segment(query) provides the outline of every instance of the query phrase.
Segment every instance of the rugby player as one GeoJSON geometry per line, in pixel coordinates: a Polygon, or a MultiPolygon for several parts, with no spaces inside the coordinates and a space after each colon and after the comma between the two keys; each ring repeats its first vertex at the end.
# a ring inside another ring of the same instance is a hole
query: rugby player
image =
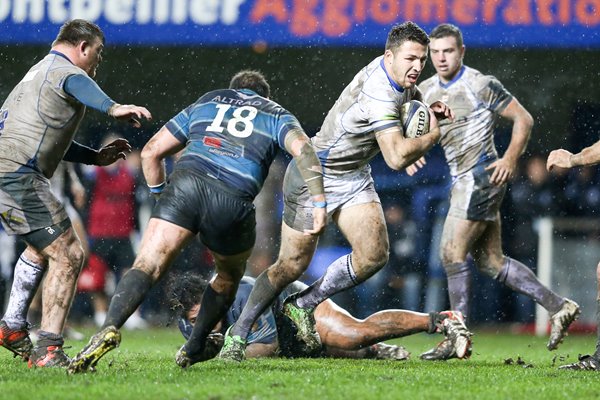
{"type": "MultiPolygon", "coordinates": [[[[371,315],[365,319],[359,320],[329,299],[316,306],[314,314],[317,330],[322,342],[322,347],[309,351],[302,341],[297,340],[295,325],[283,314],[281,306],[288,296],[307,287],[303,282],[295,281],[283,290],[272,305],[261,315],[253,326],[247,340],[246,357],[267,357],[280,356],[289,358],[310,357],[366,358],[404,360],[409,358],[410,353],[400,346],[384,344],[380,341],[405,336],[420,332],[443,333],[449,341],[457,341],[462,333],[462,324],[457,324],[452,311],[419,313],[403,310],[384,310],[371,315]]],[[[177,311],[179,328],[185,338],[188,338],[196,321],[202,295],[208,283],[197,274],[189,272],[171,277],[168,290],[171,309],[177,311]]],[[[241,282],[234,303],[225,316],[212,330],[220,335],[213,335],[215,355],[220,348],[219,338],[238,318],[254,285],[255,279],[245,276],[241,282]]]]}
{"type": "MultiPolygon", "coordinates": [[[[432,103],[430,131],[418,138],[404,138],[400,120],[400,110],[402,103],[422,98],[415,85],[426,63],[429,39],[424,31],[411,21],[393,26],[388,35],[384,55],[377,57],[359,72],[344,90],[326,117],[320,131],[312,140],[324,169],[325,189],[328,200],[327,212],[351,245],[353,251],[330,264],[322,277],[305,289],[287,300],[283,306],[284,312],[296,323],[299,338],[310,349],[318,349],[321,345],[319,334],[315,331],[313,313],[316,306],[334,294],[357,285],[371,276],[386,264],[389,256],[389,243],[382,207],[374,186],[369,161],[381,152],[387,165],[394,170],[401,170],[423,156],[441,138],[437,118],[452,117],[452,111],[441,102],[432,103]]],[[[239,361],[243,360],[247,337],[254,322],[277,297],[286,286],[298,279],[307,268],[315,251],[318,238],[303,235],[303,231],[311,220],[310,194],[301,179],[296,164],[292,162],[287,169],[284,182],[284,217],[280,252],[277,261],[258,277],[241,316],[228,331],[219,358],[239,361]]],[[[470,340],[466,329],[457,351],[462,357],[467,356],[470,340]]]]}
{"type": "MultiPolygon", "coordinates": [[[[471,272],[466,255],[471,254],[478,269],[510,288],[531,298],[548,310],[551,316],[551,332],[547,347],[550,351],[556,349],[566,334],[569,326],[580,313],[579,306],[571,300],[562,297],[543,286],[532,271],[522,263],[503,254],[501,246],[501,226],[499,210],[508,182],[514,175],[518,159],[525,150],[533,124],[533,118],[515,97],[511,95],[495,77],[483,74],[463,64],[465,49],[460,28],[450,24],[441,24],[431,32],[430,55],[437,74],[422,82],[419,86],[426,103],[440,100],[448,104],[456,114],[455,122],[445,121],[440,123],[442,134],[441,144],[452,176],[449,211],[445,221],[441,242],[441,258],[447,277],[450,307],[468,317],[470,302],[471,272]],[[499,116],[505,118],[513,123],[511,141],[503,156],[499,157],[494,144],[494,128],[499,116]]],[[[427,360],[438,360],[456,357],[451,345],[446,341],[420,356],[427,360]]],[[[417,163],[406,170],[412,175],[422,164],[417,163]]]]}
{"type": "Polygon", "coordinates": [[[69,360],[63,350],[63,328],[75,291],[76,283],[84,258],[82,246],[62,203],[51,191],[49,182],[61,160],[104,166],[111,164],[131,151],[129,143],[123,139],[119,139],[97,150],[78,144],[73,138],[88,106],[140,128],[140,118],[151,119],[151,113],[143,107],[118,104],[106,95],[93,80],[101,60],[104,46],[104,34],[98,26],[85,20],[75,19],[62,25],[48,55],[30,69],[10,93],[0,109],[0,219],[5,230],[10,234],[20,236],[28,245],[16,264],[9,303],[0,325],[0,344],[28,361],[30,366],[50,367],[67,365],[69,360]],[[45,272],[46,277],[43,289],[42,318],[38,341],[34,349],[29,338],[26,316],[33,297],[45,272]]]}
{"type": "MultiPolygon", "coordinates": [[[[600,141],[590,146],[585,148],[580,152],[575,154],[563,149],[558,149],[551,152],[548,157],[547,162],[547,169],[550,171],[556,167],[563,168],[571,168],[579,166],[585,166],[594,165],[600,163],[600,141]]],[[[600,371],[600,263],[596,267],[597,289],[597,308],[596,312],[597,332],[597,339],[595,352],[590,355],[584,355],[580,356],[577,362],[560,366],[559,369],[564,370],[587,370],[600,371]]]]}
{"type": "Polygon", "coordinates": [[[310,141],[295,117],[270,99],[270,87],[261,73],[254,71],[241,71],[232,78],[229,88],[208,92],[173,118],[154,135],[142,150],[142,168],[151,192],[160,195],[143,236],[138,255],[132,268],[120,280],[110,303],[103,329],[91,338],[88,345],[75,357],[69,368],[70,373],[82,372],[94,368],[101,357],[120,344],[120,328],[141,303],[152,286],[168,269],[182,248],[197,235],[211,252],[216,264],[216,274],[204,293],[200,314],[188,341],[181,347],[176,357],[177,364],[186,367],[207,358],[206,339],[218,321],[222,319],[234,300],[238,285],[255,242],[255,209],[252,202],[261,189],[271,164],[280,147],[294,157],[302,181],[308,184],[310,196],[311,222],[302,233],[310,237],[320,234],[326,225],[325,199],[321,166],[310,141]],[[164,158],[183,150],[167,183],[165,173],[164,158]]]}

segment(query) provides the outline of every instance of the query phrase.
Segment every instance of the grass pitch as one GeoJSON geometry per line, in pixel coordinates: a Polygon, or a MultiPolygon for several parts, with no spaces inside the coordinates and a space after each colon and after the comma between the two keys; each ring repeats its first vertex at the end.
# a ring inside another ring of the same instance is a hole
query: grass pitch
{"type": "MultiPolygon", "coordinates": [[[[591,399],[600,397],[600,373],[557,371],[557,365],[575,361],[578,354],[593,351],[596,336],[569,336],[557,352],[548,352],[545,348],[546,339],[531,336],[475,332],[473,357],[468,361],[426,362],[418,360],[418,355],[438,342],[439,335],[416,335],[392,342],[402,344],[412,352],[412,359],[404,362],[364,360],[316,359],[271,359],[249,360],[237,365],[215,360],[198,364],[187,370],[181,370],[174,362],[174,355],[184,341],[174,329],[154,329],[140,332],[123,331],[122,346],[106,355],[100,362],[96,373],[68,376],[64,370],[40,369],[30,370],[7,351],[0,348],[0,391],[3,399],[201,399],[306,399],[315,400],[338,399],[528,399],[591,399]],[[504,361],[511,358],[515,361],[510,365],[504,361]]],[[[82,341],[66,343],[73,346],[65,351],[72,356],[86,344],[82,341]]]]}

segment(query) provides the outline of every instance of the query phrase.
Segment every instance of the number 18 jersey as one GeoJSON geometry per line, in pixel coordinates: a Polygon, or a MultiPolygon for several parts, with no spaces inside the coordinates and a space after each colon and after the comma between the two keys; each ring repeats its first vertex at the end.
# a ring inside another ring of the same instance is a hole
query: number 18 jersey
{"type": "Polygon", "coordinates": [[[261,96],[250,90],[221,89],[209,92],[200,97],[197,101],[182,111],[166,124],[167,129],[186,146],[174,169],[190,169],[222,182],[235,193],[248,198],[254,199],[261,189],[271,164],[279,148],[285,149],[284,144],[285,137],[290,130],[302,129],[299,122],[292,114],[276,103],[261,96]]]}

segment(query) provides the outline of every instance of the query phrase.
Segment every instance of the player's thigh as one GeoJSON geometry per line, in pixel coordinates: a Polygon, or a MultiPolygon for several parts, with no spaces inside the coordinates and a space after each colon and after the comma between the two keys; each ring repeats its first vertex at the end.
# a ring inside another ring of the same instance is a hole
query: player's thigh
{"type": "Polygon", "coordinates": [[[289,226],[284,222],[282,224],[281,241],[279,253],[278,257],[275,263],[268,268],[268,275],[272,283],[278,287],[282,287],[299,278],[309,266],[315,251],[318,241],[318,236],[307,235],[289,226]]]}
{"type": "Polygon", "coordinates": [[[194,237],[194,233],[186,229],[171,222],[156,218],[151,218],[148,223],[141,240],[139,251],[134,263],[134,268],[141,270],[154,277],[157,278],[165,272],[179,254],[181,249],[194,237]]]}
{"type": "Polygon", "coordinates": [[[334,219],[343,234],[351,245],[353,253],[353,261],[366,265],[382,265],[386,263],[389,251],[389,243],[385,221],[382,208],[380,202],[371,202],[351,206],[340,210],[334,215],[334,219]]]}
{"type": "Polygon", "coordinates": [[[464,262],[473,245],[483,233],[489,223],[488,221],[480,221],[464,219],[448,215],[444,224],[441,241],[441,256],[443,264],[464,262]]]}
{"type": "Polygon", "coordinates": [[[41,251],[42,254],[54,265],[71,269],[73,271],[78,273],[83,263],[84,255],[83,248],[79,239],[73,228],[69,224],[59,236],[41,251]]]}

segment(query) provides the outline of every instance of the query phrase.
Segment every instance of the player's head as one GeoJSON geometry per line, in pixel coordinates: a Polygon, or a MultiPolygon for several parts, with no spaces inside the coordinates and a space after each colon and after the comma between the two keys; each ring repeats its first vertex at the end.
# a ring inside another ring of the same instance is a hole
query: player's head
{"type": "Polygon", "coordinates": [[[178,325],[181,332],[186,339],[190,337],[194,325],[197,317],[203,295],[209,283],[197,273],[189,272],[181,274],[173,274],[168,281],[167,288],[168,297],[171,310],[175,312],[178,318],[178,325]]]}
{"type": "Polygon", "coordinates": [[[248,89],[253,91],[259,95],[266,98],[270,98],[270,87],[263,74],[258,71],[250,70],[244,70],[239,72],[234,75],[230,82],[229,89],[248,89]]]}
{"type": "Polygon", "coordinates": [[[91,78],[95,77],[97,68],[102,59],[102,53],[104,46],[105,39],[104,34],[98,25],[82,19],[74,19],[63,24],[56,38],[52,44],[53,48],[60,46],[65,46],[77,50],[71,56],[71,61],[76,65],[84,70],[91,78]]]}
{"type": "Polygon", "coordinates": [[[430,53],[433,65],[437,73],[442,80],[447,82],[453,79],[459,72],[463,64],[463,60],[465,49],[461,30],[455,25],[445,23],[439,25],[432,30],[429,36],[431,41],[430,46],[430,53]]]}
{"type": "Polygon", "coordinates": [[[403,88],[407,88],[415,86],[418,78],[424,67],[427,57],[427,47],[429,43],[429,39],[425,31],[413,22],[409,21],[403,23],[394,25],[388,34],[385,50],[384,59],[387,72],[394,81],[403,88]]]}

